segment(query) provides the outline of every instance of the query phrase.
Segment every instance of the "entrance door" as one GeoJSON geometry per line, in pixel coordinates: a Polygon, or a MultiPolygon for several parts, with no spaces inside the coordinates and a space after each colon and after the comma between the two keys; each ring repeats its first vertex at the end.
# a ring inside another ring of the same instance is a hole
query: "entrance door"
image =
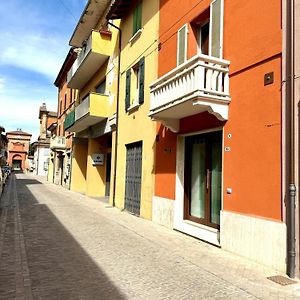
{"type": "Polygon", "coordinates": [[[142,163],[142,142],[138,142],[133,144],[127,145],[126,166],[126,170],[125,193],[125,209],[134,214],[139,215],[140,213],[140,205],[141,185],[142,163]]]}
{"type": "Polygon", "coordinates": [[[219,228],[220,220],[221,198],[222,168],[222,131],[210,133],[186,137],[185,142],[185,190],[184,213],[184,218],[196,222],[215,228],[219,228]]]}

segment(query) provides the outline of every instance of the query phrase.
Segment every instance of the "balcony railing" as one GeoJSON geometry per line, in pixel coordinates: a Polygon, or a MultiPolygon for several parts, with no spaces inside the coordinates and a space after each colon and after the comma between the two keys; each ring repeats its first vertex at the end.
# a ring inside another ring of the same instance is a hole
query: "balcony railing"
{"type": "Polygon", "coordinates": [[[205,55],[199,54],[177,67],[154,82],[150,87],[151,99],[149,116],[153,119],[157,119],[162,121],[167,120],[172,120],[172,124],[176,120],[205,111],[215,114],[220,120],[226,120],[228,117],[228,104],[230,100],[229,87],[229,61],[224,60],[205,55]]]}
{"type": "Polygon", "coordinates": [[[75,123],[67,130],[74,132],[79,132],[84,130],[96,124],[109,117],[111,113],[111,106],[109,102],[109,96],[95,93],[90,93],[85,99],[85,100],[78,105],[75,109],[75,123]]]}
{"type": "Polygon", "coordinates": [[[90,36],[86,43],[82,48],[67,75],[67,82],[69,88],[81,89],[108,58],[111,54],[112,50],[111,39],[111,35],[105,34],[98,31],[92,31],[90,36]]]}
{"type": "Polygon", "coordinates": [[[51,137],[50,142],[50,149],[55,150],[64,150],[66,147],[66,140],[64,136],[54,136],[56,137],[51,137]]]}

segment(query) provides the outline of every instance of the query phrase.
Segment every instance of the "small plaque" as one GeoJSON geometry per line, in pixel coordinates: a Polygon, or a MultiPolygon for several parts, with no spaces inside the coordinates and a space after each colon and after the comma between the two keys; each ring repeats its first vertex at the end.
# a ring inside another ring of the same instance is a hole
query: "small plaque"
{"type": "Polygon", "coordinates": [[[92,162],[93,160],[92,164],[95,166],[96,165],[104,165],[104,154],[102,153],[96,153],[92,154],[92,162]]]}
{"type": "Polygon", "coordinates": [[[264,76],[264,85],[268,85],[273,83],[274,81],[274,72],[269,72],[271,73],[266,73],[264,76]]]}

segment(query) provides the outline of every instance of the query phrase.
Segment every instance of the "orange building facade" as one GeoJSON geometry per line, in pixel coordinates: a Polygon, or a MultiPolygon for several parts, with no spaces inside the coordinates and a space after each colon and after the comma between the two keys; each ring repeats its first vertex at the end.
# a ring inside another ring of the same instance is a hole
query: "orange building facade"
{"type": "Polygon", "coordinates": [[[50,141],[50,156],[48,176],[48,181],[61,185],[67,188],[70,188],[71,178],[71,169],[73,133],[65,130],[65,123],[72,122],[74,117],[71,112],[67,120],[66,115],[74,109],[77,90],[67,87],[67,74],[76,58],[76,54],[71,47],[62,66],[54,83],[54,84],[58,89],[57,119],[54,126],[50,127],[52,134],[50,141]]]}
{"type": "Polygon", "coordinates": [[[31,137],[32,135],[28,133],[24,132],[20,129],[19,129],[15,131],[6,132],[6,136],[8,140],[8,157],[7,161],[8,165],[12,167],[15,170],[25,171],[29,167],[29,163],[27,160],[30,142],[31,137]]]}
{"type": "Polygon", "coordinates": [[[189,234],[230,251],[283,271],[286,269],[286,226],[283,213],[282,186],[282,97],[281,93],[283,52],[282,19],[282,1],[249,1],[240,6],[239,1],[205,0],[200,2],[172,0],[160,0],[158,79],[150,85],[151,99],[151,107],[149,115],[154,121],[158,121],[156,141],[155,189],[152,216],[154,221],[189,234]]]}

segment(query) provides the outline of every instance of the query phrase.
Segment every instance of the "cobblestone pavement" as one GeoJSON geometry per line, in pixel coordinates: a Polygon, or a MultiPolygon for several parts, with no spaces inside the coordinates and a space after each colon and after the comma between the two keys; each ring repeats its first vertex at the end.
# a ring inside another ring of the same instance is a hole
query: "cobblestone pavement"
{"type": "Polygon", "coordinates": [[[32,175],[17,174],[11,176],[1,200],[0,231],[0,299],[156,299],[300,299],[300,286],[299,281],[292,285],[282,286],[267,279],[266,276],[277,275],[275,271],[261,266],[185,235],[168,229],[111,207],[106,203],[83,196],[47,182],[43,179],[32,175]]]}

